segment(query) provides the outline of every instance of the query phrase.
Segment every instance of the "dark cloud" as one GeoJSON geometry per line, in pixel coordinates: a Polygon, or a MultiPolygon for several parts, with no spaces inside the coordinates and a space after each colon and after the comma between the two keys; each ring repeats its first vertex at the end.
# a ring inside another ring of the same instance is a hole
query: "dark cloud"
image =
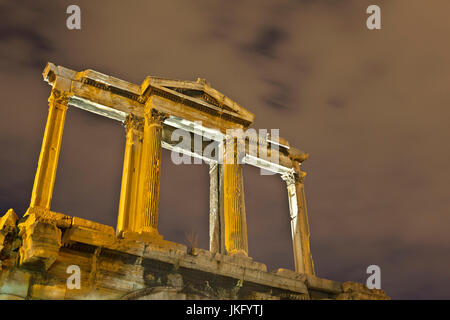
{"type": "Polygon", "coordinates": [[[267,94],[263,97],[263,101],[269,106],[280,111],[287,108],[291,104],[290,97],[290,90],[289,86],[288,86],[283,83],[271,80],[267,81],[269,89],[267,94]]]}
{"type": "Polygon", "coordinates": [[[37,70],[41,69],[43,63],[48,56],[54,52],[54,47],[52,41],[46,31],[46,26],[48,22],[48,17],[54,15],[60,5],[47,0],[39,2],[26,0],[18,2],[13,0],[6,0],[0,6],[0,68],[5,72],[13,72],[29,68],[33,68],[37,70]]]}
{"type": "Polygon", "coordinates": [[[272,58],[276,58],[276,50],[278,46],[282,44],[285,39],[287,35],[282,29],[277,26],[264,26],[258,31],[254,40],[248,45],[247,49],[251,52],[267,57],[272,58]]]}
{"type": "Polygon", "coordinates": [[[345,107],[345,99],[341,97],[332,97],[327,100],[328,105],[334,108],[341,108],[345,107]]]}
{"type": "MultiPolygon", "coordinates": [[[[450,29],[447,19],[448,1],[435,1],[432,6],[421,0],[382,2],[382,31],[368,31],[365,25],[366,9],[371,1],[265,1],[216,2],[203,0],[194,3],[133,1],[126,5],[121,1],[76,1],[82,11],[82,30],[69,32],[65,27],[66,7],[71,1],[10,1],[0,3],[0,97],[2,112],[0,119],[0,212],[13,207],[22,215],[29,201],[47,114],[47,99],[51,89],[42,80],[41,72],[48,60],[77,70],[91,68],[138,84],[148,75],[182,79],[206,78],[219,90],[237,101],[256,115],[255,128],[276,128],[293,145],[309,152],[311,157],[305,164],[312,251],[319,276],[341,281],[351,280],[365,282],[367,265],[378,264],[382,271],[382,287],[394,298],[448,298],[450,278],[448,267],[450,204],[448,193],[450,153],[447,147],[450,133],[445,119],[449,117],[450,45],[447,40],[450,29]]],[[[52,209],[114,226],[117,218],[125,132],[119,123],[74,109],[69,108],[52,209]]],[[[281,267],[293,268],[286,189],[279,177],[260,176],[258,170],[246,167],[244,171],[250,254],[255,260],[265,262],[270,269],[281,267]]],[[[161,178],[160,231],[166,239],[185,243],[185,232],[198,232],[200,247],[208,248],[208,169],[206,165],[174,166],[165,151],[161,178]]]]}
{"type": "Polygon", "coordinates": [[[0,42],[2,43],[1,54],[0,58],[2,62],[2,69],[5,70],[8,68],[20,66],[25,68],[29,67],[39,69],[42,67],[42,61],[44,56],[48,55],[51,51],[51,46],[48,40],[34,30],[19,28],[14,28],[2,27],[0,30],[0,42]],[[20,50],[9,50],[14,46],[20,50]]]}

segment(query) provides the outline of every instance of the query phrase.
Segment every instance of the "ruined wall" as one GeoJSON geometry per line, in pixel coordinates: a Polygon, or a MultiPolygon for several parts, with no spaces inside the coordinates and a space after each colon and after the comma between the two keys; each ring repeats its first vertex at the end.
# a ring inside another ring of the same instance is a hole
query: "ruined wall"
{"type": "Polygon", "coordinates": [[[265,265],[246,258],[223,255],[196,248],[189,250],[183,245],[163,240],[147,243],[136,240],[128,240],[117,238],[113,228],[90,221],[53,212],[48,217],[31,214],[19,221],[13,210],[9,210],[0,220],[0,299],[384,299],[388,298],[382,290],[370,290],[361,284],[353,283],[340,283],[307,275],[280,268],[277,272],[268,272],[265,265]],[[71,265],[77,265],[80,269],[80,289],[68,289],[67,280],[73,273],[67,273],[67,268],[71,265]]]}

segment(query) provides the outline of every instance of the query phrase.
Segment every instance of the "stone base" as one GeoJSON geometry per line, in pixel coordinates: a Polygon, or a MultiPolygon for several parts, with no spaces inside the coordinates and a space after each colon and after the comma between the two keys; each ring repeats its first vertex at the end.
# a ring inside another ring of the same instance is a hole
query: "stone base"
{"type": "Polygon", "coordinates": [[[186,246],[165,240],[158,234],[125,234],[123,238],[117,237],[113,228],[80,218],[71,217],[49,211],[42,215],[31,212],[19,224],[12,210],[0,219],[0,299],[276,299],[389,299],[382,290],[370,290],[361,284],[349,283],[341,283],[280,268],[277,272],[267,272],[267,268],[264,264],[253,261],[250,257],[235,255],[224,255],[197,248],[188,251],[186,246]],[[66,282],[72,274],[67,272],[69,266],[77,265],[80,271],[80,289],[69,289],[66,282]]]}

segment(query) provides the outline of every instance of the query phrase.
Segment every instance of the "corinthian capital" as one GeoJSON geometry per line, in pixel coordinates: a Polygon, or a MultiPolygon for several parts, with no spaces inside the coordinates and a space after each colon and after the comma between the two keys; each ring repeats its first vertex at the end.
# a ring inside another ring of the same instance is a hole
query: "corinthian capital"
{"type": "Polygon", "coordinates": [[[71,96],[70,93],[56,89],[52,89],[51,94],[48,100],[50,103],[54,103],[67,106],[69,97],[71,96]]]}
{"type": "Polygon", "coordinates": [[[281,175],[281,178],[286,182],[287,186],[289,186],[295,183],[296,181],[294,172],[286,172],[281,175]]]}
{"type": "Polygon", "coordinates": [[[306,172],[302,171],[297,172],[293,171],[295,172],[287,172],[281,175],[281,178],[286,182],[287,186],[291,185],[295,183],[299,183],[304,184],[304,177],[306,176],[306,172]]]}
{"type": "Polygon", "coordinates": [[[123,123],[127,130],[130,129],[134,129],[140,131],[144,130],[143,129],[144,123],[143,119],[136,116],[130,113],[125,120],[124,123],[123,123]]]}
{"type": "Polygon", "coordinates": [[[302,184],[304,184],[304,179],[307,174],[307,173],[303,171],[299,171],[295,173],[295,175],[296,181],[302,184]]]}
{"type": "Polygon", "coordinates": [[[155,109],[151,109],[149,112],[145,112],[145,118],[148,123],[152,123],[160,125],[162,125],[163,121],[169,116],[167,114],[159,111],[155,109]]]}

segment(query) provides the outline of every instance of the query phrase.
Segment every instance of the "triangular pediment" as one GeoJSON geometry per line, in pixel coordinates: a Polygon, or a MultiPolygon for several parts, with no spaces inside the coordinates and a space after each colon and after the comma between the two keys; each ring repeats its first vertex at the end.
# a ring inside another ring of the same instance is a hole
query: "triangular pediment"
{"type": "Polygon", "coordinates": [[[232,113],[249,122],[252,123],[254,119],[254,115],[250,112],[231,99],[212,87],[205,79],[198,78],[197,81],[176,80],[160,78],[158,77],[148,76],[141,86],[141,94],[150,86],[162,88],[177,92],[184,95],[203,102],[226,111],[232,113]]]}

